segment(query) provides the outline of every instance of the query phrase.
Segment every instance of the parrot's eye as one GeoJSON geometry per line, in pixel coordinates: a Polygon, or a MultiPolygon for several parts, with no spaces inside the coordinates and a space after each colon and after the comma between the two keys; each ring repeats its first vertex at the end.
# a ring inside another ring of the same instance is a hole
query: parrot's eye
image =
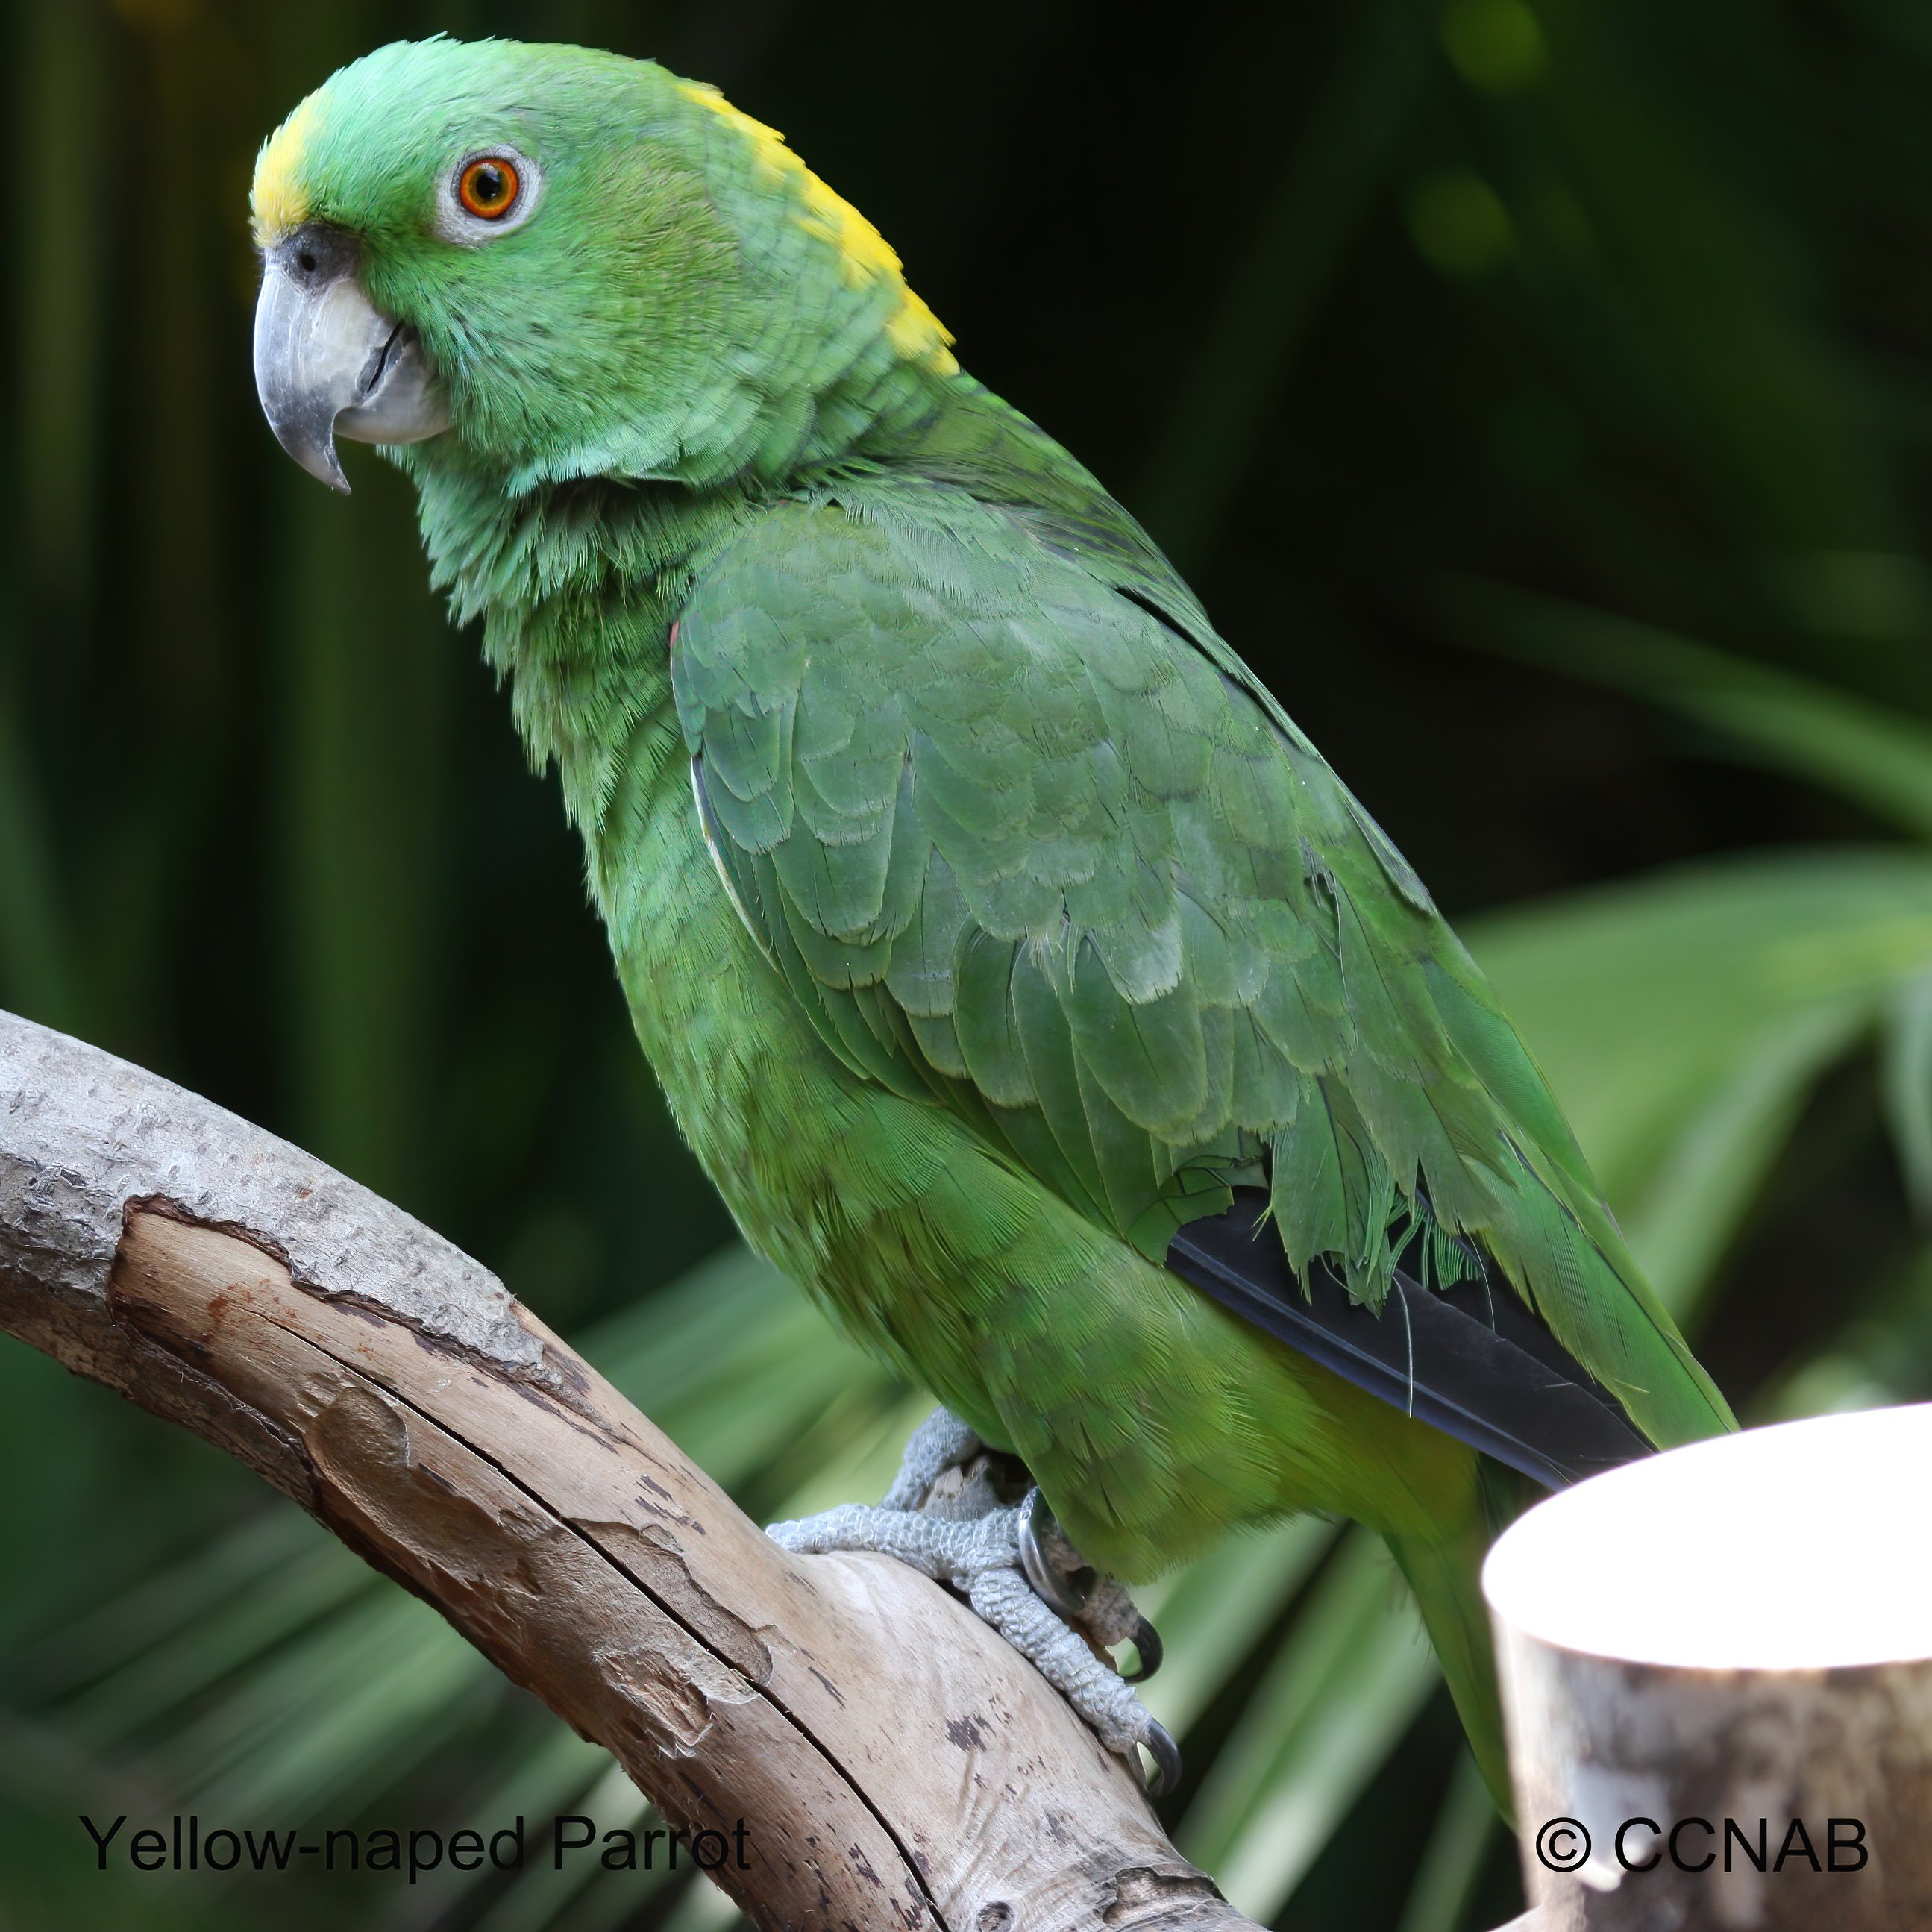
{"type": "Polygon", "coordinates": [[[507,215],[514,206],[520,190],[520,178],[516,166],[505,157],[491,155],[471,160],[463,169],[458,183],[458,195],[466,212],[483,220],[496,220],[507,215]]]}
{"type": "Polygon", "coordinates": [[[435,223],[443,238],[466,246],[479,245],[521,226],[533,214],[543,185],[542,172],[536,161],[513,148],[501,145],[474,150],[455,163],[444,179],[444,196],[435,223]]]}

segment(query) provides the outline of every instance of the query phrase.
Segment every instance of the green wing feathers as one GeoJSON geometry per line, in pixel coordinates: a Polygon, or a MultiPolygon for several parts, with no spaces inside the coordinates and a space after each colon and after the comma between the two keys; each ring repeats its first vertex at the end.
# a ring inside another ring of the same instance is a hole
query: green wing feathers
{"type": "Polygon", "coordinates": [[[673,640],[673,680],[708,843],[748,927],[831,1051],[858,1077],[959,1112],[1014,1162],[1156,1259],[1185,1222],[1227,1206],[1237,1184],[1269,1187],[1275,1226],[1294,1267],[1325,1257],[1360,1299],[1379,1306],[1396,1255],[1419,1232],[1439,1279],[1468,1272],[1478,1243],[1653,1440],[1667,1444],[1729,1426],[1728,1412],[1635,1269],[1546,1087],[1471,962],[1392,846],[1168,577],[1129,572],[959,488],[881,480],[766,511],[702,570],[673,640]]]}

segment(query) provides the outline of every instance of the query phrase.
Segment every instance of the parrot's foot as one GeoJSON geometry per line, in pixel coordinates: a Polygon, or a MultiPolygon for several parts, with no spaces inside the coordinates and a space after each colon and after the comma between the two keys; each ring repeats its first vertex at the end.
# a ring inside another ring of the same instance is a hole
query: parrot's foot
{"type": "Polygon", "coordinates": [[[943,1410],[914,1433],[899,1475],[882,1506],[848,1504],[800,1521],[772,1525],[767,1534],[796,1555],[862,1551],[890,1556],[954,1588],[1065,1696],[1108,1749],[1131,1759],[1144,1747],[1156,1767],[1148,1787],[1156,1796],[1175,1785],[1181,1764],[1172,1736],[1147,1711],[1130,1685],[1150,1675],[1160,1659],[1159,1640],[1120,1585],[1085,1566],[1034,1488],[1016,1506],[1002,1504],[980,1439],[943,1410]],[[1131,1679],[1118,1673],[1105,1658],[1105,1647],[1132,1640],[1141,1663],[1131,1679]],[[966,1479],[949,1493],[934,1492],[942,1475],[968,1467],[966,1479]]]}
{"type": "MultiPolygon", "coordinates": [[[[880,1506],[888,1510],[916,1511],[928,1507],[939,1478],[952,1470],[964,1470],[982,1455],[985,1446],[975,1432],[943,1407],[935,1411],[912,1435],[903,1454],[900,1470],[880,1506]]],[[[976,1514],[992,1506],[990,1496],[985,1504],[970,1513],[976,1514]]],[[[940,1513],[951,1514],[958,1512],[949,1508],[940,1513]]]]}

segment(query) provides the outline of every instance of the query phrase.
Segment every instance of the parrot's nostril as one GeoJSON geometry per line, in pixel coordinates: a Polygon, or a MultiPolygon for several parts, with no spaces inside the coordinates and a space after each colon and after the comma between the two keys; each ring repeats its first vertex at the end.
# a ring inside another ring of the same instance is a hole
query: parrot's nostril
{"type": "Polygon", "coordinates": [[[348,236],[325,224],[310,223],[289,235],[274,257],[282,272],[302,288],[315,288],[339,275],[353,272],[357,257],[356,245],[348,236]]]}

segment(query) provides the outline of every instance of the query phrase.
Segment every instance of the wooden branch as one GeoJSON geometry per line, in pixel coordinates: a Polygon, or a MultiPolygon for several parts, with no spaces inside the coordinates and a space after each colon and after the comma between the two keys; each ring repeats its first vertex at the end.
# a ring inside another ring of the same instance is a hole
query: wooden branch
{"type": "Polygon", "coordinates": [[[788,1557],[659,1432],[476,1263],[410,1217],[301,1151],[148,1073],[20,1019],[0,1013],[0,1327],[244,1461],[374,1565],[430,1603],[506,1673],[613,1754],[676,1828],[729,1832],[742,1820],[746,1866],[714,1876],[761,1927],[1042,1932],[1087,1927],[1227,1932],[1249,1925],[1168,1844],[1131,1776],[1027,1664],[946,1591],[878,1557],[788,1557]]]}

